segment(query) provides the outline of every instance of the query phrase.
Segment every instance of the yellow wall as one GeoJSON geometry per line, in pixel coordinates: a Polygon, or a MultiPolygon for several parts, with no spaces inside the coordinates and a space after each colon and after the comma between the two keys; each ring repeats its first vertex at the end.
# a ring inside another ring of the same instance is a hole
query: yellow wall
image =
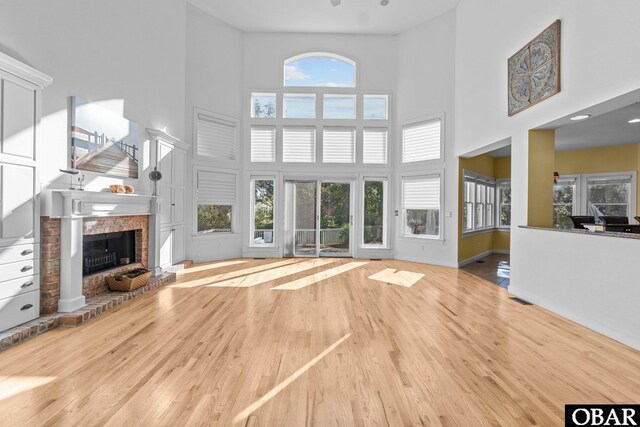
{"type": "Polygon", "coordinates": [[[467,159],[459,158],[459,216],[458,221],[459,225],[458,242],[458,261],[461,262],[492,250],[510,250],[510,231],[496,231],[463,236],[463,201],[464,191],[463,186],[464,182],[463,175],[464,170],[472,171],[478,174],[497,179],[509,179],[511,176],[511,158],[493,158],[486,154],[467,159]]]}
{"type": "Polygon", "coordinates": [[[502,158],[494,158],[494,179],[511,179],[511,157],[506,157],[502,158]]]}
{"type": "Polygon", "coordinates": [[[549,228],[553,228],[553,186],[555,147],[555,130],[529,130],[529,149],[528,203],[528,225],[533,226],[549,228]]]}
{"type": "MultiPolygon", "coordinates": [[[[555,170],[561,175],[571,175],[595,173],[620,172],[626,172],[635,171],[640,174],[640,144],[626,145],[567,151],[555,152],[555,170]]],[[[640,185],[637,186],[637,212],[640,216],[640,185]]]]}

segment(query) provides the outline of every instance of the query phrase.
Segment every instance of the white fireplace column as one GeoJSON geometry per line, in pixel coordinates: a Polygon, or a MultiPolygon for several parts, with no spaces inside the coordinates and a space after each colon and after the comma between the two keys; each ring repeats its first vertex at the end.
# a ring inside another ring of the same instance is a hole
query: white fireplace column
{"type": "Polygon", "coordinates": [[[82,291],[83,284],[82,281],[83,274],[82,270],[83,264],[82,258],[83,228],[83,218],[72,215],[74,211],[72,204],[80,202],[72,200],[71,193],[63,193],[63,215],[61,219],[60,295],[58,303],[58,312],[71,312],[80,309],[86,305],[86,301],[82,291]]]}

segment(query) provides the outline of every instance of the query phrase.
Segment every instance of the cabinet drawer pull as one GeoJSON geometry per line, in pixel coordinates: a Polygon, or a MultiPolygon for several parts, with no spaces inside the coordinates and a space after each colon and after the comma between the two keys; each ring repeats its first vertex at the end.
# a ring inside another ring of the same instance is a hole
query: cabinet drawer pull
{"type": "Polygon", "coordinates": [[[33,305],[31,304],[27,304],[23,306],[20,310],[22,311],[27,310],[33,307],[33,305]]]}
{"type": "Polygon", "coordinates": [[[30,270],[34,268],[32,267],[34,266],[28,265],[26,266],[25,266],[21,268],[21,272],[25,272],[30,270]]]}
{"type": "Polygon", "coordinates": [[[22,286],[21,284],[21,288],[26,288],[31,286],[35,284],[34,283],[33,281],[28,281],[30,282],[25,282],[22,286]]]}
{"type": "Polygon", "coordinates": [[[23,256],[26,256],[32,254],[34,251],[31,249],[27,249],[21,252],[22,257],[23,256]]]}

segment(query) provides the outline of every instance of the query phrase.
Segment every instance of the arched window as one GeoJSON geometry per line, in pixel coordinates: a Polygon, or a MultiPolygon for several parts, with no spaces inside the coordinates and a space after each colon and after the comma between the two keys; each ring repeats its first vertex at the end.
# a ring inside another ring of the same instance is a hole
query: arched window
{"type": "Polygon", "coordinates": [[[336,54],[328,53],[315,52],[295,56],[284,61],[284,87],[335,87],[356,88],[356,65],[354,61],[336,54]]]}

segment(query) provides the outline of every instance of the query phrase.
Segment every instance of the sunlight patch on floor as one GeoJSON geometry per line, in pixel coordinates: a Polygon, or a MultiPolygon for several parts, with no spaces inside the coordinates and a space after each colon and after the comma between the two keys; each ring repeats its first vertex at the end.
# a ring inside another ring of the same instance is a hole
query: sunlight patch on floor
{"type": "Polygon", "coordinates": [[[28,391],[52,382],[58,377],[34,376],[6,376],[4,377],[0,377],[0,400],[6,399],[26,391],[28,391]]]}
{"type": "Polygon", "coordinates": [[[424,274],[392,269],[388,268],[377,273],[369,277],[369,279],[375,280],[392,284],[406,287],[410,287],[418,281],[425,276],[424,274]]]}
{"type": "Polygon", "coordinates": [[[368,262],[350,262],[340,266],[317,273],[310,276],[299,279],[271,288],[273,290],[297,290],[311,285],[359,267],[368,264],[368,262]]]}
{"type": "Polygon", "coordinates": [[[311,269],[332,263],[336,260],[328,259],[315,259],[311,260],[305,261],[299,263],[249,275],[207,285],[209,287],[250,287],[262,284],[283,277],[291,275],[311,269]]]}
{"type": "Polygon", "coordinates": [[[247,418],[284,389],[330,353],[351,336],[351,333],[348,333],[318,355],[283,381],[237,415],[234,419],[234,423],[239,423],[247,418]]]}
{"type": "Polygon", "coordinates": [[[209,276],[202,278],[171,285],[168,287],[175,288],[190,288],[209,285],[217,282],[247,275],[295,263],[300,261],[293,259],[294,260],[289,259],[265,264],[241,270],[234,271],[213,276],[209,276]]]}
{"type": "Polygon", "coordinates": [[[234,260],[230,261],[226,261],[218,263],[213,264],[209,263],[205,265],[194,266],[177,272],[178,275],[187,274],[225,267],[240,264],[249,262],[249,260],[234,260]]]}

